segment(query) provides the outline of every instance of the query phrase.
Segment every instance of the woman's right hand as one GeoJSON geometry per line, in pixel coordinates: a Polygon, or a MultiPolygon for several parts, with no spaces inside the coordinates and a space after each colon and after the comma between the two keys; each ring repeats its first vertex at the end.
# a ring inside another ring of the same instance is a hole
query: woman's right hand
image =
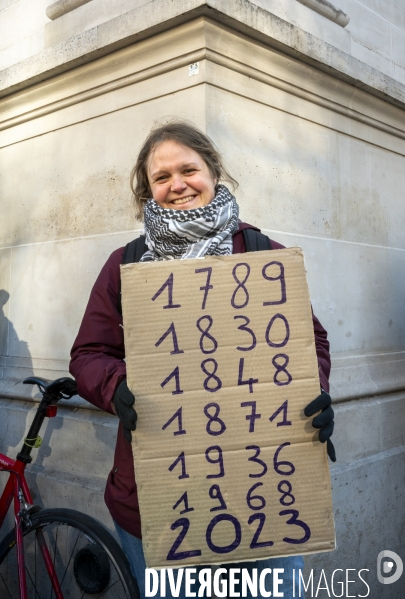
{"type": "Polygon", "coordinates": [[[132,436],[131,431],[134,431],[136,428],[137,414],[133,406],[135,402],[135,397],[129,389],[125,380],[120,383],[115,392],[111,405],[113,411],[120,419],[123,425],[124,439],[128,442],[132,442],[132,436]]]}

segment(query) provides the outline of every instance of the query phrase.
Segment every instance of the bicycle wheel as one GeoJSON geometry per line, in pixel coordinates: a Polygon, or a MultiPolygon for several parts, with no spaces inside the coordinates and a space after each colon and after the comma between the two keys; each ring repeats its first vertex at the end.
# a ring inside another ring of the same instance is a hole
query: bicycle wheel
{"type": "MultiPolygon", "coordinates": [[[[91,517],[71,509],[45,509],[30,516],[31,526],[24,526],[24,549],[27,590],[28,599],[56,598],[55,586],[46,567],[41,546],[45,542],[50,556],[52,575],[57,577],[63,599],[74,599],[90,597],[96,599],[139,599],[139,592],[135,581],[131,574],[128,561],[120,546],[106,529],[91,517]]],[[[14,530],[11,530],[0,544],[0,598],[5,599],[16,599],[20,597],[19,592],[18,570],[14,530]]]]}

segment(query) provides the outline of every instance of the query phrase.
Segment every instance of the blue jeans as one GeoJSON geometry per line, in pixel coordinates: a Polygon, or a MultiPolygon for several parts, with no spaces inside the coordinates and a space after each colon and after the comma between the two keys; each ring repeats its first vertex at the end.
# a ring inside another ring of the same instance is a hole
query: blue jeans
{"type": "MultiPolygon", "coordinates": [[[[279,591],[284,593],[284,599],[290,599],[297,598],[304,599],[304,593],[302,587],[299,595],[298,585],[299,571],[303,569],[303,559],[300,555],[280,558],[271,558],[263,560],[227,564],[222,567],[228,571],[224,578],[230,578],[229,570],[234,568],[245,569],[250,573],[257,568],[257,580],[264,569],[271,568],[272,572],[276,568],[284,569],[284,572],[279,574],[279,578],[284,582],[279,587],[279,591]],[[293,571],[295,569],[295,593],[293,593],[294,582],[293,571]]],[[[142,545],[142,541],[124,530],[115,523],[116,529],[120,539],[122,547],[130,563],[132,574],[137,579],[141,599],[145,599],[145,573],[146,565],[142,545]]],[[[265,591],[271,591],[273,598],[273,587],[272,574],[267,574],[264,579],[265,591]]],[[[246,594],[242,592],[241,584],[234,586],[235,592],[239,592],[241,597],[253,598],[248,585],[246,594]]],[[[178,599],[187,599],[185,580],[185,575],[183,577],[178,599]]],[[[166,599],[173,598],[166,575],[166,599]]],[[[198,597],[199,583],[197,582],[191,589],[198,597]]],[[[192,577],[198,580],[198,571],[207,566],[200,566],[192,577]]],[[[260,599],[264,596],[260,592],[258,582],[257,587],[258,594],[255,596],[260,599]]],[[[177,580],[178,570],[174,570],[174,579],[177,580]]],[[[155,597],[161,597],[160,590],[155,597]]],[[[236,576],[241,580],[241,572],[236,576]]]]}

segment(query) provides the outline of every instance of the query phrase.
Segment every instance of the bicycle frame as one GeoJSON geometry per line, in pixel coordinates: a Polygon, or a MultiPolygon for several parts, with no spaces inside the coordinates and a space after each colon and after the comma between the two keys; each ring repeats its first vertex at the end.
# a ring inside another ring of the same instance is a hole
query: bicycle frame
{"type": "MultiPolygon", "coordinates": [[[[20,599],[27,599],[27,591],[23,539],[23,523],[29,524],[30,510],[35,509],[25,476],[24,472],[27,464],[31,462],[30,454],[33,446],[27,444],[27,440],[25,438],[23,448],[14,461],[4,454],[0,454],[0,471],[8,471],[10,475],[0,499],[0,529],[3,524],[11,504],[14,498],[14,523],[16,534],[17,557],[20,595],[20,599]]],[[[41,553],[52,584],[56,599],[63,599],[63,594],[41,529],[37,529],[37,538],[41,553]]],[[[52,417],[56,415],[56,406],[50,406],[50,400],[45,394],[37,410],[36,415],[28,433],[28,439],[36,438],[45,417],[52,417]]]]}
{"type": "Polygon", "coordinates": [[[14,497],[14,514],[16,534],[17,553],[18,563],[18,571],[20,586],[20,595],[21,599],[26,599],[27,595],[25,572],[25,567],[23,545],[22,520],[20,515],[22,511],[22,503],[21,499],[23,498],[27,504],[32,504],[32,499],[25,479],[24,472],[26,464],[17,460],[13,460],[0,453],[0,470],[10,472],[10,475],[0,500],[0,528],[3,524],[7,513],[14,497]]]}

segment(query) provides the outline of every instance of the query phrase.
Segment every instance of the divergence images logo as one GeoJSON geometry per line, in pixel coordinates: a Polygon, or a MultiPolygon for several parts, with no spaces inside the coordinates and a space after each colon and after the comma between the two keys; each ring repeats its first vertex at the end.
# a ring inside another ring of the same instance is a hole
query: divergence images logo
{"type": "Polygon", "coordinates": [[[402,560],[399,555],[392,551],[384,550],[379,553],[377,560],[377,576],[380,583],[385,584],[391,584],[397,581],[401,576],[403,572],[403,564],[402,560]],[[389,576],[385,576],[393,571],[394,565],[396,566],[395,571],[389,576]]]}

